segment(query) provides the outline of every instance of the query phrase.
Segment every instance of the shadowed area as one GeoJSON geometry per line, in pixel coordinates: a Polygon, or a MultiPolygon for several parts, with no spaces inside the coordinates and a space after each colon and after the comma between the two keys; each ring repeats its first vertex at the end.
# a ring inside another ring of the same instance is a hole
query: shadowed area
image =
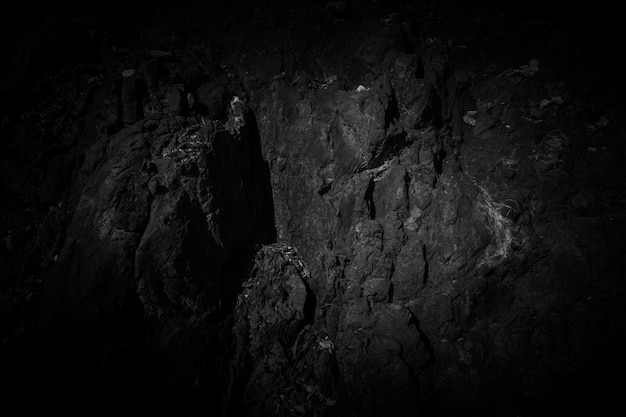
{"type": "Polygon", "coordinates": [[[25,412],[103,415],[122,413],[242,416],[532,416],[606,412],[619,404],[626,369],[619,341],[624,329],[624,240],[625,220],[623,66],[619,53],[619,15],[603,4],[562,7],[546,3],[366,1],[238,1],[220,4],[164,1],[51,3],[37,8],[25,3],[13,14],[4,14],[0,96],[1,135],[0,306],[1,367],[8,403],[25,412]]]}

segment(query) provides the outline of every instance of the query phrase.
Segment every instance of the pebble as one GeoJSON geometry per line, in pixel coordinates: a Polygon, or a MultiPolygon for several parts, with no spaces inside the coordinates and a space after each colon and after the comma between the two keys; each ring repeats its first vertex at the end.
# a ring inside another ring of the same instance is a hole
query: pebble
{"type": "Polygon", "coordinates": [[[476,124],[476,117],[477,111],[468,111],[463,117],[463,121],[467,124],[471,126],[475,126],[476,124]]]}

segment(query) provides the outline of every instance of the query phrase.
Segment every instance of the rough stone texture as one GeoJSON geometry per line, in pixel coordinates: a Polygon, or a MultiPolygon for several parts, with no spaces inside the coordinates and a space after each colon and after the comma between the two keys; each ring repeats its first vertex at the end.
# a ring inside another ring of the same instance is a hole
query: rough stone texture
{"type": "Polygon", "coordinates": [[[233,363],[234,376],[226,405],[225,414],[243,413],[249,407],[248,414],[253,415],[289,411],[295,406],[302,405],[298,403],[289,405],[289,400],[284,398],[293,379],[303,369],[295,369],[292,365],[305,355],[311,348],[311,340],[301,340],[304,328],[312,323],[315,301],[307,283],[309,272],[297,254],[296,250],[285,245],[264,246],[256,255],[250,278],[244,283],[242,293],[238,296],[233,327],[235,339],[235,355],[233,363]],[[238,384],[243,386],[243,392],[237,392],[238,384]]]}
{"type": "Polygon", "coordinates": [[[160,414],[273,416],[558,415],[579,412],[596,414],[619,403],[624,362],[619,339],[624,330],[624,168],[623,99],[600,94],[619,90],[622,68],[599,48],[605,40],[573,32],[568,19],[534,20],[528,2],[501,12],[423,3],[345,1],[321,7],[306,3],[272,2],[262,6],[154,5],[154,10],[117,7],[102,30],[61,18],[58,26],[30,25],[40,31],[14,47],[10,70],[2,73],[2,132],[7,141],[0,167],[2,178],[2,365],[7,364],[8,395],[26,411],[36,408],[31,392],[52,411],[83,414],[129,411],[160,414]],[[52,35],[67,23],[67,35],[52,35]],[[141,28],[136,38],[124,28],[141,28]]]}
{"type": "MultiPolygon", "coordinates": [[[[101,360],[109,367],[120,367],[118,372],[94,384],[104,390],[122,384],[113,406],[139,407],[145,395],[154,390],[172,398],[217,388],[227,382],[228,374],[224,361],[230,338],[221,325],[247,267],[245,260],[251,256],[256,244],[271,242],[275,236],[268,170],[261,157],[258,134],[253,116],[248,111],[238,137],[232,136],[218,124],[201,117],[181,118],[169,88],[163,99],[165,112],[150,110],[148,119],[137,121],[112,135],[100,135],[86,151],[80,172],[81,188],[65,240],[45,281],[37,337],[50,348],[46,353],[53,362],[63,357],[63,364],[50,365],[49,373],[62,372],[63,365],[76,381],[68,384],[82,393],[80,367],[92,368],[101,360]],[[150,380],[150,374],[168,375],[166,387],[150,380]],[[193,352],[210,351],[213,343],[217,352],[213,358],[204,358],[193,352]],[[81,356],[68,356],[67,346],[76,346],[81,356]],[[134,346],[128,347],[125,334],[132,334],[134,346]],[[211,379],[203,380],[209,369],[216,370],[211,379]],[[78,346],[89,346],[87,353],[78,346]],[[202,388],[197,379],[203,377],[202,388]]],[[[199,405],[192,402],[182,408],[192,410],[199,405]]],[[[119,107],[127,108],[123,100],[119,107]]]]}
{"type": "Polygon", "coordinates": [[[452,56],[463,52],[436,40],[410,54],[399,50],[396,60],[381,60],[383,75],[373,80],[369,93],[346,92],[330,88],[299,93],[280,80],[271,83],[268,94],[256,97],[265,157],[270,164],[279,241],[298,248],[312,274],[308,282],[318,301],[315,319],[310,332],[329,332],[336,351],[338,409],[366,415],[473,412],[515,408],[528,398],[548,410],[560,401],[556,398],[540,400],[543,384],[552,385],[559,374],[582,372],[588,365],[573,359],[540,372],[532,365],[550,349],[540,334],[560,332],[549,327],[556,309],[563,312],[595,296],[585,254],[572,247],[570,231],[581,221],[562,200],[579,186],[564,180],[578,170],[593,178],[584,161],[570,157],[579,150],[571,123],[564,113],[532,110],[552,86],[539,75],[515,72],[481,78],[454,63],[452,56]],[[463,121],[463,115],[474,108],[477,112],[473,128],[463,121]],[[505,374],[526,382],[523,387],[514,382],[496,386],[505,374]],[[502,401],[486,402],[487,392],[495,392],[502,401]],[[533,206],[550,213],[550,220],[535,213],[533,206]],[[415,62],[423,66],[423,71],[408,69],[415,62]],[[530,111],[548,121],[531,118],[530,111]],[[555,225],[555,216],[565,216],[555,225]],[[455,398],[451,404],[442,398],[455,398]]]}

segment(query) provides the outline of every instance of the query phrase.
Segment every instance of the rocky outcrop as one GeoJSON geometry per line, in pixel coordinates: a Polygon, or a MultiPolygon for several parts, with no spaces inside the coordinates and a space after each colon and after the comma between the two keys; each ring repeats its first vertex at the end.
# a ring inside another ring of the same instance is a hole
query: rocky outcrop
{"type": "MultiPolygon", "coordinates": [[[[112,135],[102,134],[87,151],[81,168],[82,190],[60,254],[45,283],[39,323],[39,339],[50,349],[47,353],[53,360],[66,353],[52,346],[76,346],[81,356],[66,358],[69,375],[83,367],[97,369],[99,360],[105,362],[105,368],[121,367],[115,375],[92,375],[105,379],[93,383],[102,390],[122,389],[121,393],[110,393],[125,405],[136,405],[141,401],[132,392],[162,391],[174,399],[189,390],[215,389],[215,399],[228,377],[223,364],[228,356],[230,337],[221,326],[229,312],[255,246],[275,240],[268,171],[260,153],[259,137],[254,117],[245,107],[239,107],[229,130],[220,122],[201,115],[183,117],[177,108],[172,108],[171,95],[148,101],[141,112],[126,113],[127,102],[145,102],[138,93],[142,77],[126,83],[134,74],[126,77],[120,86],[122,93],[120,126],[128,125],[112,135]],[[152,373],[167,375],[167,386],[156,386],[146,378],[152,373]],[[220,367],[202,388],[197,381],[220,367]],[[205,358],[206,349],[216,349],[213,358],[205,358]]],[[[198,406],[192,402],[186,408],[198,406]]]]}
{"type": "MultiPolygon", "coordinates": [[[[21,343],[3,335],[2,355],[24,349],[9,376],[21,375],[12,392],[36,392],[50,408],[78,414],[104,403],[95,413],[216,414],[227,416],[538,415],[596,411],[620,398],[619,381],[625,369],[618,339],[623,330],[623,250],[624,140],[618,114],[573,88],[581,78],[561,71],[554,52],[569,34],[548,24],[495,13],[449,10],[426,4],[333,2],[325,6],[273,3],[257,9],[226,4],[209,15],[171,8],[200,20],[165,17],[166,24],[181,25],[178,38],[146,31],[128,47],[112,46],[121,39],[90,33],[92,48],[100,41],[101,64],[70,73],[78,81],[57,100],[54,93],[18,122],[12,113],[2,117],[2,131],[21,131],[10,142],[33,167],[38,189],[27,193],[19,187],[33,178],[16,181],[17,162],[2,162],[2,174],[14,179],[4,194],[33,196],[28,207],[38,226],[3,235],[2,264],[16,283],[0,303],[21,343]],[[32,337],[14,317],[21,305],[31,305],[32,337]],[[519,36],[542,33],[550,42],[532,41],[519,36]],[[36,258],[35,266],[20,266],[19,259],[36,258]],[[23,249],[25,238],[38,241],[32,250],[23,249]]],[[[61,75],[45,82],[61,84],[61,75]]]]}
{"type": "MultiPolygon", "coordinates": [[[[591,314],[598,289],[586,273],[596,262],[584,248],[572,246],[571,231],[590,221],[579,216],[573,199],[579,187],[597,174],[587,165],[596,156],[579,143],[581,126],[569,117],[579,104],[541,99],[556,87],[541,75],[537,60],[484,78],[454,64],[464,51],[436,40],[412,53],[392,48],[378,66],[381,74],[368,87],[350,91],[333,84],[303,90],[288,79],[272,81],[267,94],[256,92],[256,105],[264,153],[270,165],[278,241],[296,247],[310,273],[307,282],[316,300],[314,320],[298,337],[329,341],[331,359],[322,375],[334,375],[323,396],[337,401],[330,415],[403,415],[478,412],[506,412],[507,406],[550,409],[560,403],[560,397],[542,398],[542,390],[561,376],[589,372],[589,363],[567,355],[589,342],[570,337],[558,351],[544,336],[554,331],[554,320],[590,330],[583,322],[569,321],[573,310],[583,308],[591,314]],[[539,372],[536,367],[541,356],[554,365],[539,372]],[[495,389],[499,399],[484,400],[495,389]],[[566,179],[574,174],[578,178],[574,184],[566,179]]],[[[305,374],[303,362],[316,363],[317,351],[292,356],[289,341],[281,374],[297,371],[302,384],[265,398],[280,398],[273,403],[288,415],[315,414],[319,409],[316,395],[297,396],[306,388],[323,386],[316,374],[305,374]]],[[[265,403],[265,408],[250,408],[251,415],[271,415],[275,410],[265,403]]],[[[599,217],[594,221],[623,223],[623,216],[599,217]]]]}
{"type": "MultiPolygon", "coordinates": [[[[310,290],[307,283],[310,273],[294,249],[285,245],[270,245],[257,252],[250,278],[243,285],[243,290],[237,300],[233,330],[235,341],[235,351],[231,384],[224,410],[225,415],[237,415],[249,407],[252,415],[294,411],[288,406],[290,399],[285,396],[299,373],[304,372],[307,364],[293,365],[310,351],[312,341],[301,337],[312,322],[315,304],[314,295],[310,290]]],[[[307,395],[307,390],[301,390],[298,395],[307,395]]],[[[297,402],[293,407],[304,407],[297,402]]]]}

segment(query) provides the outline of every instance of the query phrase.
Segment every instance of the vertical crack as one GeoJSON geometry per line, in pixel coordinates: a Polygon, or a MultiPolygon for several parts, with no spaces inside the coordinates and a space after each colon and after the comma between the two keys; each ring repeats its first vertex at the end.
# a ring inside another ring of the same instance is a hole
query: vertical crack
{"type": "Polygon", "coordinates": [[[423,331],[420,326],[420,321],[411,309],[407,309],[409,313],[410,317],[409,321],[409,325],[414,327],[420,337],[420,339],[424,344],[425,349],[428,355],[428,358],[425,364],[421,367],[422,369],[430,367],[434,365],[436,361],[436,357],[434,347],[432,343],[423,331]]]}
{"type": "Polygon", "coordinates": [[[376,218],[376,209],[374,203],[373,196],[375,185],[374,179],[371,177],[364,195],[364,200],[369,216],[372,220],[376,218]]]}
{"type": "Polygon", "coordinates": [[[426,286],[428,282],[429,278],[429,265],[427,259],[426,247],[422,242],[422,254],[424,262],[424,269],[423,282],[424,286],[426,286]]]}
{"type": "Polygon", "coordinates": [[[387,107],[385,110],[385,117],[384,126],[386,130],[390,127],[393,122],[397,122],[400,117],[400,113],[397,99],[394,91],[391,89],[390,95],[387,107]]]}

